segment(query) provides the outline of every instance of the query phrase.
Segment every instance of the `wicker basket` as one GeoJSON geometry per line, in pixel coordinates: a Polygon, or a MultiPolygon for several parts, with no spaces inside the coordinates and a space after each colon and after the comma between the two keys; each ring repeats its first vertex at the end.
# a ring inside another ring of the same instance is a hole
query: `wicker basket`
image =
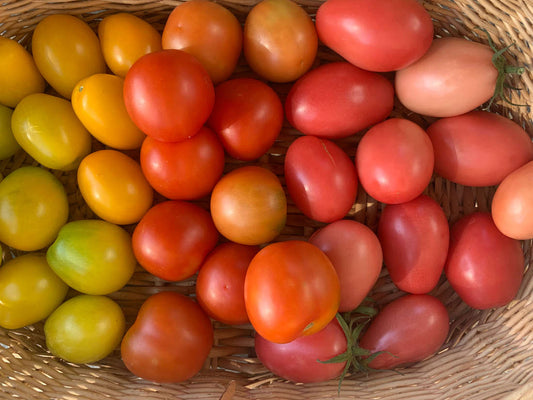
{"type": "MultiPolygon", "coordinates": [[[[159,385],[136,378],[125,369],[118,351],[96,365],[77,365],[66,363],[50,355],[44,347],[43,323],[12,331],[0,329],[0,398],[43,399],[252,399],[443,399],[471,400],[492,399],[533,399],[533,299],[532,240],[523,243],[526,260],[524,281],[516,299],[507,306],[494,310],[478,311],[465,306],[443,278],[433,293],[441,299],[449,309],[452,322],[449,337],[439,354],[399,372],[387,371],[351,375],[344,382],[338,395],[336,381],[319,384],[298,385],[278,379],[268,372],[253,355],[253,330],[248,326],[230,327],[215,323],[215,345],[203,371],[191,380],[180,384],[159,385]]],[[[432,0],[422,2],[433,17],[436,36],[464,36],[475,41],[486,42],[486,36],[476,26],[486,28],[498,46],[504,47],[512,42],[510,61],[530,68],[514,83],[524,89],[510,94],[512,102],[533,104],[533,5],[530,0],[432,0]]],[[[3,36],[15,38],[28,46],[32,30],[45,15],[60,13],[79,15],[94,28],[103,16],[120,11],[127,11],[142,17],[161,31],[169,13],[180,1],[146,1],[140,0],[106,1],[93,0],[81,1],[3,0],[0,6],[0,31],[3,36]]],[[[441,204],[451,222],[475,209],[488,210],[494,188],[468,188],[451,183],[435,176],[426,192],[441,204]]],[[[194,293],[194,280],[170,284],[156,279],[139,267],[128,285],[122,290],[111,295],[123,307],[128,323],[132,324],[139,306],[151,294],[164,289],[190,294],[194,293]]],[[[286,124],[276,144],[257,164],[267,166],[283,180],[283,153],[297,133],[286,124]]],[[[320,225],[304,217],[289,200],[289,213],[287,225],[279,240],[308,237],[320,225]]],[[[381,206],[361,190],[349,216],[375,229],[381,206]]],[[[71,205],[71,219],[94,217],[77,191],[75,174],[55,172],[67,189],[71,205]]],[[[514,119],[533,136],[533,119],[530,107],[514,107],[497,102],[492,109],[514,119]]],[[[382,305],[400,295],[384,270],[372,294],[382,305]]],[[[22,152],[0,163],[0,172],[5,175],[21,165],[35,163],[22,152]]],[[[242,22],[255,0],[229,0],[220,2],[235,13],[242,22]]],[[[425,128],[429,122],[397,105],[394,115],[411,119],[425,128]]],[[[351,157],[360,135],[339,142],[351,157]]],[[[320,0],[298,0],[312,16],[320,4],[320,0]]],[[[337,56],[321,47],[316,63],[334,60],[337,56]]],[[[289,86],[277,84],[276,89],[283,100],[289,86]]],[[[249,73],[243,62],[238,68],[236,75],[249,73]]],[[[228,159],[227,169],[235,167],[236,161],[228,159]]],[[[14,253],[7,251],[6,258],[14,253]]]]}

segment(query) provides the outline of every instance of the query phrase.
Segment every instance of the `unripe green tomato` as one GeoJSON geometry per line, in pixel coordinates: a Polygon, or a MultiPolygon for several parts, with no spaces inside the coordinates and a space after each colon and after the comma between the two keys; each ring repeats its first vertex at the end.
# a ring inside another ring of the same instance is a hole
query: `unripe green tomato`
{"type": "Polygon", "coordinates": [[[0,104],[0,160],[6,159],[14,155],[20,148],[20,146],[16,140],[13,134],[11,127],[11,119],[13,111],[11,108],[4,106],[0,104]]]}

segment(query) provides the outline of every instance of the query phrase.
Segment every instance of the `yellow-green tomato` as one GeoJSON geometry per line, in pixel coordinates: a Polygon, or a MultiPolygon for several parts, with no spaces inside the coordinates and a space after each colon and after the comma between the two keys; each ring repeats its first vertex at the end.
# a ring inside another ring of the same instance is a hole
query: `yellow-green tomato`
{"type": "Polygon", "coordinates": [[[40,321],[48,317],[64,300],[68,291],[68,287],[52,270],[47,263],[45,255],[36,253],[27,253],[8,261],[0,269],[0,326],[7,329],[17,329],[40,321]]]}
{"type": "Polygon", "coordinates": [[[125,331],[125,318],[121,307],[113,300],[105,296],[98,296],[82,294],[71,298],[58,307],[47,319],[44,326],[46,345],[52,354],[64,360],[74,363],[90,363],[98,361],[106,357],[118,347],[125,331]]]}
{"type": "Polygon", "coordinates": [[[153,201],[153,190],[144,176],[140,164],[120,151],[114,150],[99,150],[90,154],[82,160],[77,173],[78,186],[83,197],[90,209],[102,219],[120,225],[125,225],[138,222],[151,206],[153,201]]]}
{"type": "Polygon", "coordinates": [[[14,137],[23,149],[38,162],[48,168],[62,170],[72,170],[76,168],[84,157],[91,152],[91,135],[76,116],[70,101],[52,95],[40,93],[30,95],[21,100],[13,112],[11,124],[14,137]]]}
{"type": "Polygon", "coordinates": [[[106,66],[97,35],[86,22],[75,16],[64,14],[54,14],[46,17],[37,24],[33,33],[32,42],[32,51],[35,62],[43,77],[60,95],[70,99],[73,89],[79,80],[96,73],[105,73],[106,66]]]}
{"type": "Polygon", "coordinates": [[[10,108],[0,104],[0,160],[6,159],[14,155],[20,148],[20,146],[16,140],[13,134],[11,126],[11,118],[14,111],[10,108]]]}
{"type": "Polygon", "coordinates": [[[0,183],[0,241],[13,248],[24,251],[33,251],[42,249],[53,242],[62,226],[67,222],[69,213],[69,206],[66,192],[62,184],[53,174],[46,170],[35,166],[25,166],[17,169],[5,177],[0,183]]]}
{"type": "Polygon", "coordinates": [[[126,284],[133,274],[136,264],[132,247],[131,236],[122,228],[114,224],[101,220],[80,220],[69,222],[61,228],[55,241],[47,250],[47,259],[50,266],[55,272],[60,277],[71,287],[81,293],[97,295],[105,295],[121,289],[126,284]]]}
{"type": "Polygon", "coordinates": [[[14,108],[22,98],[30,94],[44,92],[45,88],[45,82],[38,69],[35,64],[33,57],[21,44],[14,40],[0,36],[0,104],[14,108]]]}
{"type": "Polygon", "coordinates": [[[146,135],[133,123],[126,109],[123,97],[123,78],[109,74],[95,74],[80,81],[74,88],[71,99],[73,108],[77,116],[90,133],[103,144],[121,150],[139,149],[146,135]]]}

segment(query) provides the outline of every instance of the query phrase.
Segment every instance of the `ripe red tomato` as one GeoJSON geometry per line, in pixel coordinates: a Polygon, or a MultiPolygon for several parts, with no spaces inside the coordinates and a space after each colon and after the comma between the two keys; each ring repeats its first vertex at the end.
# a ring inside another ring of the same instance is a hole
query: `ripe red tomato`
{"type": "Polygon", "coordinates": [[[378,201],[388,204],[396,204],[411,200],[422,194],[432,178],[434,163],[434,155],[431,141],[425,131],[412,121],[400,118],[391,118],[374,126],[365,133],[358,145],[355,158],[358,175],[361,184],[368,194],[378,201]]]}
{"type": "Polygon", "coordinates": [[[516,296],[522,281],[525,261],[520,241],[507,237],[500,232],[494,223],[490,214],[485,212],[476,212],[460,219],[452,226],[449,252],[445,267],[445,275],[453,288],[466,304],[477,309],[485,309],[499,307],[507,304],[516,296]]]}
{"type": "Polygon", "coordinates": [[[437,284],[442,274],[447,255],[449,244],[449,225],[444,211],[436,201],[424,194],[412,200],[401,204],[386,205],[379,219],[378,234],[383,250],[385,264],[392,280],[399,289],[406,292],[417,294],[429,293],[437,284]]]}
{"type": "Polygon", "coordinates": [[[162,383],[177,383],[191,378],[199,372],[207,359],[213,344],[213,328],[209,319],[198,304],[191,299],[176,292],[160,292],[149,297],[142,305],[134,323],[128,330],[124,336],[121,345],[121,356],[126,367],[137,376],[150,381],[162,383]]]}
{"type": "Polygon", "coordinates": [[[155,276],[168,281],[177,281],[185,279],[193,275],[197,272],[208,253],[216,246],[219,236],[208,211],[195,204],[179,200],[169,200],[157,204],[148,210],[136,226],[132,236],[132,241],[134,253],[140,265],[155,276]]]}
{"type": "Polygon", "coordinates": [[[288,192],[297,207],[309,218],[322,222],[331,222],[343,218],[351,208],[356,198],[358,185],[357,175],[355,165],[343,149],[331,141],[311,136],[301,136],[292,142],[287,151],[284,163],[285,180],[288,192]]]}
{"type": "Polygon", "coordinates": [[[268,340],[277,343],[287,343],[301,336],[311,335],[321,330],[335,317],[340,302],[340,286],[336,272],[330,260],[319,248],[307,242],[298,240],[270,243],[258,252],[249,265],[245,280],[244,292],[246,309],[251,323],[256,332],[268,340]]]}
{"type": "Polygon", "coordinates": [[[140,155],[140,163],[146,179],[155,190],[169,199],[194,200],[209,194],[216,183],[222,175],[225,163],[225,156],[224,149],[216,134],[210,128],[202,127],[199,132],[192,137],[178,142],[164,142],[147,136],[142,145],[140,155]]]}
{"type": "Polygon", "coordinates": [[[444,343],[449,331],[449,317],[447,309],[439,299],[427,294],[408,294],[394,300],[385,306],[372,321],[366,331],[361,338],[359,346],[373,352],[384,351],[368,364],[368,367],[378,369],[389,369],[410,363],[421,361],[436,353],[444,343]]]}
{"type": "Polygon", "coordinates": [[[127,111],[134,123],[146,134],[162,141],[179,141],[191,137],[198,132],[209,116],[214,104],[214,89],[213,84],[206,70],[195,57],[183,51],[174,49],[169,49],[150,53],[139,58],[129,69],[124,79],[124,99],[127,111]]]}
{"type": "Polygon", "coordinates": [[[327,225],[317,231],[309,238],[309,242],[321,249],[331,261],[337,273],[340,283],[340,298],[339,312],[351,311],[358,307],[376,283],[382,269],[383,255],[381,245],[375,233],[368,226],[353,220],[342,219],[327,225]]]}
{"type": "Polygon", "coordinates": [[[339,138],[351,135],[385,119],[392,112],[394,100],[394,87],[386,78],[379,74],[363,70],[347,62],[334,62],[322,65],[308,72],[297,81],[291,88],[285,102],[285,111],[289,123],[304,134],[328,138],[339,138]]]}
{"type": "Polygon", "coordinates": [[[276,92],[264,82],[251,78],[237,78],[223,82],[215,87],[215,102],[213,110],[208,120],[208,124],[218,135],[225,149],[229,155],[237,159],[249,161],[259,158],[273,145],[281,130],[284,116],[282,103],[276,92]]]}
{"type": "Polygon", "coordinates": [[[427,51],[433,39],[433,25],[430,15],[417,0],[328,0],[319,7],[316,17],[316,28],[321,41],[354,65],[369,71],[394,71],[405,67],[417,60],[427,51]]]}

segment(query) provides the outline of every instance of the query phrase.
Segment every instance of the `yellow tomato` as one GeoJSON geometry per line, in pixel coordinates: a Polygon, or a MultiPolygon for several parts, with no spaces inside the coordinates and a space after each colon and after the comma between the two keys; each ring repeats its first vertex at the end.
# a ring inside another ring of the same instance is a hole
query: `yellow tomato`
{"type": "Polygon", "coordinates": [[[33,58],[29,52],[19,43],[14,40],[0,36],[0,103],[11,108],[15,107],[22,98],[32,93],[38,93],[45,91],[45,82],[36,66],[33,58]]]}
{"type": "Polygon", "coordinates": [[[36,65],[45,79],[58,93],[66,98],[70,98],[74,87],[82,78],[98,73],[105,73],[106,66],[97,35],[86,22],[72,15],[60,14],[55,14],[46,17],[38,23],[33,33],[32,44],[32,50],[36,65]]]}
{"type": "Polygon", "coordinates": [[[119,76],[124,77],[131,66],[137,59],[146,54],[156,51],[161,50],[162,46],[161,41],[161,35],[152,25],[140,18],[132,14],[124,13],[118,13],[106,17],[101,21],[98,27],[98,33],[104,58],[110,70],[115,74],[119,76]]]}
{"type": "Polygon", "coordinates": [[[78,184],[81,194],[92,211],[104,220],[120,225],[132,224],[138,222],[151,206],[153,199],[153,190],[142,173],[139,163],[121,152],[114,150],[100,150],[92,153],[83,159],[78,169],[78,184]]]}
{"type": "Polygon", "coordinates": [[[6,106],[0,105],[0,160],[6,159],[14,155],[20,148],[20,146],[16,140],[13,134],[11,126],[11,119],[13,110],[6,106]]]}
{"type": "Polygon", "coordinates": [[[72,106],[77,116],[90,133],[97,139],[104,144],[120,150],[129,150],[139,148],[146,135],[133,123],[127,112],[123,98],[123,78],[109,74],[95,74],[80,81],[75,87],[72,94],[72,106]]]}

